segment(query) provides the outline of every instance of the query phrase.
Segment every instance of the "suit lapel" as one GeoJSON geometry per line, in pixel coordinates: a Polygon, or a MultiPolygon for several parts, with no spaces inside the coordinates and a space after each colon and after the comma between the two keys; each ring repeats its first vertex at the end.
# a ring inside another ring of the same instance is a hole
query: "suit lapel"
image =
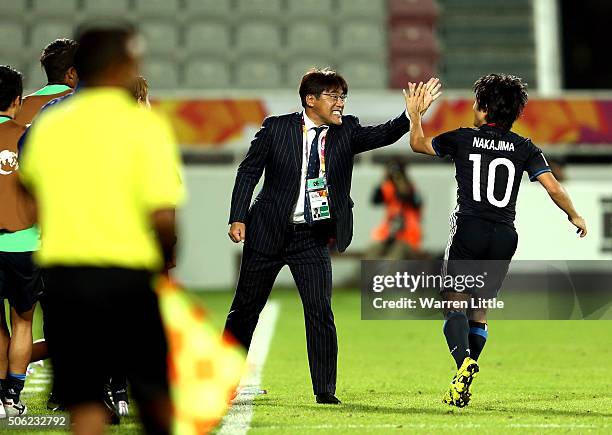
{"type": "Polygon", "coordinates": [[[290,124],[290,152],[292,156],[293,165],[297,173],[300,174],[302,165],[303,153],[303,146],[302,123],[302,118],[300,113],[296,113],[292,116],[290,124]]]}

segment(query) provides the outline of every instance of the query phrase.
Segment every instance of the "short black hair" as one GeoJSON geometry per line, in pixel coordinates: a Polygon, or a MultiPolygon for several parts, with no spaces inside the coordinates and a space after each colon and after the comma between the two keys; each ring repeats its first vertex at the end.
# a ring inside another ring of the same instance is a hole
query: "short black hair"
{"type": "Polygon", "coordinates": [[[474,91],[476,95],[477,108],[482,111],[486,112],[486,121],[490,123],[494,123],[501,128],[510,130],[513,124],[521,114],[528,100],[527,84],[523,82],[521,78],[511,75],[494,73],[482,77],[477,80],[474,85],[474,91]]]}
{"type": "Polygon", "coordinates": [[[67,71],[74,66],[74,59],[77,48],[77,44],[74,40],[65,38],[57,39],[46,46],[41,53],[40,60],[41,65],[45,71],[49,83],[54,84],[61,84],[67,71]]]}
{"type": "Polygon", "coordinates": [[[334,70],[327,68],[322,69],[312,68],[303,76],[300,85],[299,90],[302,106],[306,108],[306,95],[314,95],[318,98],[323,92],[337,89],[341,89],[343,94],[348,94],[348,84],[344,78],[334,70]]]}
{"type": "Polygon", "coordinates": [[[22,97],[23,93],[23,87],[22,74],[15,69],[7,65],[0,65],[0,111],[6,111],[17,97],[22,97]]]}
{"type": "Polygon", "coordinates": [[[97,76],[110,66],[116,63],[129,58],[130,54],[129,40],[137,34],[136,28],[131,23],[120,21],[116,21],[102,22],[104,21],[90,24],[86,24],[79,27],[76,38],[78,46],[75,56],[75,67],[80,80],[87,81],[97,76]]]}

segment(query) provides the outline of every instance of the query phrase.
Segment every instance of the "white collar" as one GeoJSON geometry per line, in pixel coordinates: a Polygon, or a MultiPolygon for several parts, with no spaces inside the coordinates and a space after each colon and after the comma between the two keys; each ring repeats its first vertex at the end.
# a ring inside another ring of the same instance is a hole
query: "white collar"
{"type": "MultiPolygon", "coordinates": [[[[307,131],[310,131],[312,129],[317,128],[316,124],[310,119],[304,111],[303,114],[304,124],[306,128],[307,131]]],[[[320,127],[328,128],[328,126],[324,124],[323,123],[320,127]]]]}

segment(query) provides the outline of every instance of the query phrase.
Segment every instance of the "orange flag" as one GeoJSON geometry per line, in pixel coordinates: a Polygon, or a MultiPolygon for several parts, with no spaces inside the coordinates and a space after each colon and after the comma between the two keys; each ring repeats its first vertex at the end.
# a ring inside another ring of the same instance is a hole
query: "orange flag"
{"type": "Polygon", "coordinates": [[[211,432],[224,416],[234,395],[245,367],[245,356],[243,351],[229,340],[221,335],[210,323],[202,303],[183,291],[167,277],[161,277],[157,286],[160,303],[160,308],[168,341],[169,377],[171,396],[174,407],[174,416],[173,433],[178,435],[203,434],[211,432]]]}

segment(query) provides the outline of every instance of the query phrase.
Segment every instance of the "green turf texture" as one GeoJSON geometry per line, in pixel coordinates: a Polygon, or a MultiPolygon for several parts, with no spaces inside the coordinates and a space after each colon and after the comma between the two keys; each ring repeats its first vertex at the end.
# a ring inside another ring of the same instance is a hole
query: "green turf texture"
{"type": "MultiPolygon", "coordinates": [[[[257,396],[250,433],[277,434],[448,433],[604,433],[612,433],[612,321],[497,321],[491,323],[488,342],[479,361],[481,370],[473,385],[473,400],[467,408],[454,410],[440,401],[454,373],[454,363],[448,352],[439,321],[361,321],[359,293],[355,291],[339,290],[334,292],[333,303],[339,341],[338,396],[343,402],[341,406],[315,405],[308,369],[302,308],[296,290],[275,290],[270,298],[280,301],[280,314],[263,374],[262,388],[268,389],[268,395],[257,396]]],[[[231,292],[208,292],[201,294],[216,325],[222,327],[231,299],[231,292]]],[[[46,393],[37,393],[26,398],[31,414],[45,414],[46,393]]],[[[136,420],[131,417],[109,431],[113,434],[141,433],[136,420]]],[[[37,433],[20,430],[20,434],[37,433]]],[[[40,334],[38,323],[35,334],[40,334]]]]}

